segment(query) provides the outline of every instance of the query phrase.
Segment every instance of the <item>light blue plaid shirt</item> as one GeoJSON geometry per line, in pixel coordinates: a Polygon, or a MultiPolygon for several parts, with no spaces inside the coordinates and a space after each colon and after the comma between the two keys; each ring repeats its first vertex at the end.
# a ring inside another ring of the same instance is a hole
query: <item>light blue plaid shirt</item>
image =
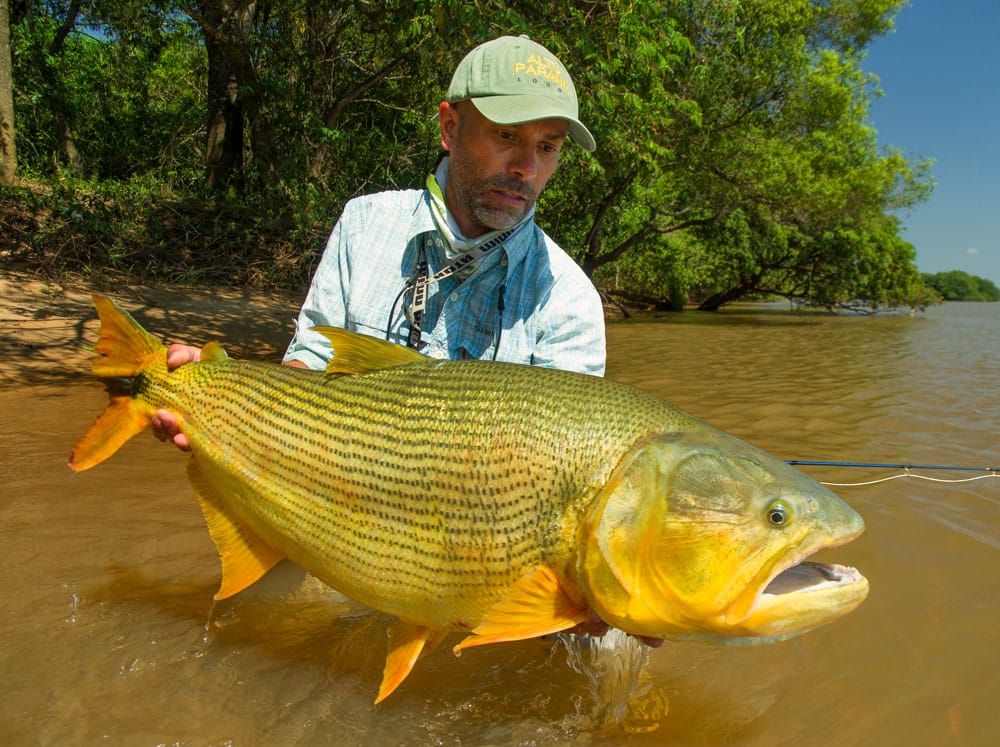
{"type": "MultiPolygon", "coordinates": [[[[492,359],[604,375],[606,352],[603,307],[597,292],[585,272],[532,221],[528,221],[499,247],[488,254],[464,282],[452,276],[429,286],[420,351],[430,357],[492,359]]],[[[443,241],[434,225],[428,190],[380,192],[349,201],[332,232],[297,320],[297,329],[283,360],[304,362],[309,368],[323,369],[333,354],[329,342],[310,327],[327,324],[406,345],[409,328],[404,311],[410,293],[400,294],[416,272],[420,245],[424,245],[429,277],[447,263],[443,241]]]]}

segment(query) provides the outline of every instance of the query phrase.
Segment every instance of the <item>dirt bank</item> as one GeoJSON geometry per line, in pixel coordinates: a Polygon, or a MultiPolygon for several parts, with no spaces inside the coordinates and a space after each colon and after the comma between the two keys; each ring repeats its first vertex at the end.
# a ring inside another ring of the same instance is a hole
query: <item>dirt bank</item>
{"type": "MultiPolygon", "coordinates": [[[[68,379],[89,375],[89,364],[99,325],[90,297],[93,288],[85,282],[41,280],[27,275],[3,271],[0,277],[0,388],[60,383],[68,379]]],[[[221,341],[233,357],[279,359],[290,336],[301,298],[269,294],[258,291],[204,290],[185,288],[125,286],[104,291],[132,313],[141,324],[166,342],[181,341],[200,344],[213,339],[221,341]]]]}

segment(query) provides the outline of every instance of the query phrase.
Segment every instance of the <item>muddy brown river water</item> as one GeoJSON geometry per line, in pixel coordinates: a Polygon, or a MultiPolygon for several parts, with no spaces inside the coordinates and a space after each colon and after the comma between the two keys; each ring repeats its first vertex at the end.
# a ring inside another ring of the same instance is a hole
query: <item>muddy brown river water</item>
{"type": "MultiPolygon", "coordinates": [[[[91,312],[82,305],[81,322],[46,336],[31,350],[0,345],[7,373],[0,387],[0,611],[0,745],[644,745],[991,745],[1000,743],[1000,479],[970,472],[914,471],[942,482],[910,477],[835,488],[868,522],[864,537],[823,557],[857,566],[871,580],[870,598],[850,616],[792,641],[748,648],[669,642],[654,651],[615,653],[548,639],[485,647],[454,658],[446,645],[427,657],[389,701],[372,706],[383,665],[388,619],[340,597],[286,564],[236,598],[212,605],[219,577],[218,560],[186,477],[184,455],[143,433],[98,469],[75,476],[65,466],[68,450],[105,405],[106,395],[79,354],[80,341],[95,338],[91,312]],[[16,365],[36,353],[55,361],[41,370],[16,365]],[[60,344],[77,352],[60,358],[60,344]]],[[[689,313],[610,325],[608,376],[642,387],[786,459],[1000,467],[1000,304],[950,304],[918,315],[868,318],[791,313],[783,307],[735,309],[711,316],[689,313]]],[[[242,353],[271,355],[283,342],[295,303],[236,307],[231,313],[170,296],[159,309],[124,301],[151,330],[172,340],[216,332],[242,353]],[[200,314],[214,322],[191,327],[200,314]]],[[[863,483],[901,475],[898,469],[802,467],[822,482],[863,483]]],[[[35,313],[15,317],[23,329],[59,299],[39,297],[35,313]]]]}

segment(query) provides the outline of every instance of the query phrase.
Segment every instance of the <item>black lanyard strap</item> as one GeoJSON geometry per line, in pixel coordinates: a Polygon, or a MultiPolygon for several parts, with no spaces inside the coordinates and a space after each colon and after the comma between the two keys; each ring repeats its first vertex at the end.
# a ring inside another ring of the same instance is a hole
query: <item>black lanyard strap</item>
{"type": "Polygon", "coordinates": [[[404,306],[404,312],[410,327],[407,345],[415,349],[420,347],[423,317],[426,309],[428,287],[456,274],[471,263],[481,259],[500,246],[514,233],[516,227],[493,237],[482,243],[471,248],[450,262],[428,279],[428,265],[423,241],[420,245],[416,273],[410,284],[410,303],[408,308],[404,306]]]}

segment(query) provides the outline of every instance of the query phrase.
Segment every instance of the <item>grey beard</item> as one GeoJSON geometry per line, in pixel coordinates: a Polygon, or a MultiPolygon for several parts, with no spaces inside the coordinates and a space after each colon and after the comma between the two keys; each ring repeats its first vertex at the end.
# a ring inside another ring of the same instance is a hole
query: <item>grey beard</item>
{"type": "Polygon", "coordinates": [[[515,177],[501,175],[488,179],[483,186],[482,190],[468,200],[470,212],[474,219],[482,225],[492,230],[503,230],[514,226],[525,218],[534,205],[536,196],[531,187],[515,177]],[[517,193],[525,197],[526,201],[523,209],[490,206],[480,195],[484,195],[495,189],[504,190],[517,193]]]}

